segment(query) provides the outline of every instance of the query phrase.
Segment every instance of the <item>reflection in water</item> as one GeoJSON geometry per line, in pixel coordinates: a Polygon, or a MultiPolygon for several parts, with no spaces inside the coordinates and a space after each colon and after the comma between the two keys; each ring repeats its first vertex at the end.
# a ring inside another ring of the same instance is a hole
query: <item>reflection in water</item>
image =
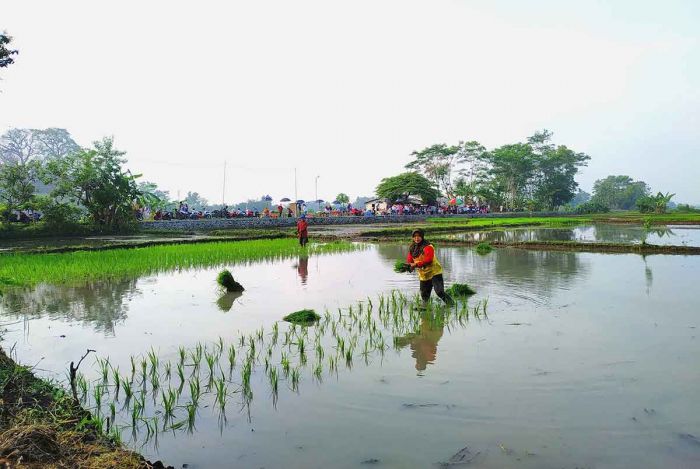
{"type": "Polygon", "coordinates": [[[444,313],[438,311],[437,313],[426,312],[422,314],[420,326],[417,331],[395,339],[395,343],[398,347],[402,348],[408,345],[412,351],[412,356],[416,361],[415,368],[419,371],[424,371],[428,364],[433,364],[437,357],[437,344],[443,335],[445,320],[444,313]]]}
{"type": "Polygon", "coordinates": [[[308,256],[300,256],[299,259],[297,266],[296,264],[298,275],[300,276],[302,285],[306,285],[308,276],[308,256]]]}
{"type": "Polygon", "coordinates": [[[243,292],[228,292],[223,294],[220,298],[217,299],[216,303],[219,309],[224,312],[228,312],[232,307],[236,299],[242,296],[243,292]]]}
{"type": "Polygon", "coordinates": [[[78,322],[89,325],[99,332],[113,336],[115,325],[127,319],[128,303],[134,297],[141,294],[140,290],[136,287],[137,280],[129,279],[106,282],[95,282],[77,287],[56,286],[43,284],[31,289],[10,289],[6,291],[4,296],[0,298],[0,312],[5,316],[25,320],[35,319],[47,316],[51,319],[72,322],[78,322]]]}

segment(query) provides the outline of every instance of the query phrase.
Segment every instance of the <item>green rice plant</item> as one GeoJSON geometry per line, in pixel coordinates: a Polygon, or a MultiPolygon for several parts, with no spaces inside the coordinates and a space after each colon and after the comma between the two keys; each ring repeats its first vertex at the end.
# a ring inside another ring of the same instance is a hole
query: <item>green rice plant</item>
{"type": "Polygon", "coordinates": [[[150,362],[151,368],[151,374],[157,374],[159,371],[159,358],[157,354],[153,348],[151,348],[147,354],[148,360],[150,362]]]}
{"type": "Polygon", "coordinates": [[[324,357],[324,350],[321,344],[317,342],[316,347],[316,356],[319,361],[323,359],[324,357]]]}
{"type": "Polygon", "coordinates": [[[337,357],[335,356],[329,355],[328,360],[329,372],[336,372],[337,374],[337,357]]]}
{"type": "Polygon", "coordinates": [[[113,380],[115,392],[115,399],[118,400],[119,398],[121,380],[120,379],[119,369],[118,367],[116,368],[112,368],[113,376],[113,380]]]}
{"type": "Polygon", "coordinates": [[[131,399],[133,395],[133,391],[132,389],[131,382],[125,378],[122,378],[121,381],[126,403],[128,403],[131,399]]]}
{"type": "Polygon", "coordinates": [[[139,420],[143,412],[143,406],[141,402],[137,399],[136,399],[132,407],[131,412],[131,417],[132,427],[136,427],[137,423],[139,420]]]}
{"type": "Polygon", "coordinates": [[[303,338],[301,337],[300,336],[297,340],[297,350],[300,355],[303,355],[305,352],[305,342],[303,338]]]}
{"type": "Polygon", "coordinates": [[[227,393],[227,388],[226,381],[223,377],[215,379],[214,384],[216,397],[215,395],[215,404],[218,404],[221,409],[224,409],[226,405],[227,393]]]}
{"type": "Polygon", "coordinates": [[[290,375],[291,381],[291,386],[293,391],[298,392],[298,388],[300,379],[300,370],[297,366],[297,368],[293,368],[290,375]]]}
{"type": "Polygon", "coordinates": [[[183,346],[179,346],[178,349],[179,363],[183,365],[184,365],[185,360],[186,356],[186,350],[183,346]]]}
{"type": "Polygon", "coordinates": [[[84,402],[87,397],[88,393],[88,384],[86,379],[84,375],[80,374],[79,373],[76,379],[77,387],[79,389],[80,393],[80,402],[84,402]]]}
{"type": "Polygon", "coordinates": [[[283,318],[283,320],[294,324],[305,325],[311,325],[319,321],[320,317],[314,310],[308,309],[304,309],[289,314],[283,318]]]}
{"type": "Polygon", "coordinates": [[[197,409],[197,404],[193,402],[186,404],[187,418],[187,423],[188,433],[192,433],[195,428],[195,424],[197,409]]]}
{"type": "Polygon", "coordinates": [[[321,382],[322,380],[323,369],[322,362],[320,361],[314,365],[313,370],[313,375],[318,382],[321,382]]]}
{"type": "Polygon", "coordinates": [[[167,362],[165,362],[164,369],[164,375],[166,380],[170,380],[172,371],[171,366],[171,362],[169,361],[167,362]]]}
{"type": "Polygon", "coordinates": [[[279,380],[278,372],[276,367],[271,367],[268,373],[268,376],[273,396],[276,396],[278,392],[278,378],[279,380]]]}
{"type": "Polygon", "coordinates": [[[463,284],[455,283],[447,289],[447,293],[451,296],[456,297],[464,297],[473,295],[476,293],[468,284],[463,284]]]}
{"type": "Polygon", "coordinates": [[[110,416],[112,423],[115,419],[116,413],[116,406],[114,401],[113,401],[109,403],[110,415],[110,416]]]}
{"type": "Polygon", "coordinates": [[[256,331],[256,334],[258,341],[262,343],[264,339],[264,329],[261,327],[260,329],[256,331]]]}
{"type": "Polygon", "coordinates": [[[196,405],[198,402],[201,395],[201,388],[200,384],[199,379],[195,378],[191,378],[188,383],[189,385],[191,402],[196,405]]]}
{"type": "Polygon", "coordinates": [[[220,357],[223,352],[224,346],[224,341],[222,337],[220,336],[219,336],[217,344],[218,349],[217,354],[220,357]]]}
{"type": "Polygon", "coordinates": [[[167,393],[164,389],[162,392],[162,401],[163,413],[165,421],[169,421],[174,417],[174,413],[175,407],[177,400],[177,394],[172,388],[168,388],[167,393]]]}
{"type": "Polygon", "coordinates": [[[236,350],[234,344],[230,344],[228,350],[228,356],[229,368],[231,371],[235,367],[236,359],[236,350]]]}
{"type": "Polygon", "coordinates": [[[122,432],[121,428],[117,425],[113,425],[111,428],[109,435],[108,433],[108,437],[117,447],[121,447],[123,443],[122,432]]]}
{"type": "Polygon", "coordinates": [[[488,254],[488,253],[492,252],[493,248],[488,242],[480,242],[476,247],[475,249],[477,253],[477,254],[484,255],[488,254]]]}
{"type": "Polygon", "coordinates": [[[150,377],[151,387],[154,393],[155,393],[158,388],[159,390],[160,384],[160,378],[159,374],[155,373],[151,373],[150,377]]]}
{"type": "Polygon", "coordinates": [[[281,365],[283,372],[286,378],[289,374],[290,370],[290,362],[288,357],[284,350],[281,354],[281,365]]]}
{"type": "Polygon", "coordinates": [[[133,380],[135,376],[136,369],[136,365],[135,360],[133,356],[130,356],[131,370],[131,380],[133,380]]]}
{"type": "Polygon", "coordinates": [[[109,358],[101,359],[97,356],[96,361],[100,370],[100,376],[101,374],[103,384],[107,384],[109,379],[109,375],[110,365],[109,358]]]}
{"type": "Polygon", "coordinates": [[[103,391],[103,385],[102,385],[97,384],[93,389],[93,396],[95,407],[95,411],[97,415],[100,415],[101,411],[103,391]]]}
{"type": "Polygon", "coordinates": [[[216,280],[218,285],[223,289],[228,292],[243,292],[244,290],[243,286],[235,280],[233,276],[229,270],[222,270],[217,276],[216,280]]]}
{"type": "Polygon", "coordinates": [[[144,358],[140,363],[141,378],[141,382],[144,386],[145,385],[147,378],[147,362],[144,358]]]}
{"type": "Polygon", "coordinates": [[[272,327],[272,345],[276,347],[278,339],[279,333],[279,326],[277,322],[275,322],[272,327]]]}
{"type": "Polygon", "coordinates": [[[405,259],[397,259],[394,264],[394,271],[398,273],[403,273],[410,272],[411,268],[409,264],[408,263],[407,264],[405,259]]]}
{"type": "Polygon", "coordinates": [[[177,365],[177,372],[180,384],[181,385],[183,384],[185,380],[184,371],[184,367],[183,363],[179,362],[177,365]]]}
{"type": "Polygon", "coordinates": [[[210,378],[211,377],[213,377],[214,373],[214,366],[216,365],[217,361],[217,360],[216,356],[205,351],[205,360],[207,364],[210,378]]]}

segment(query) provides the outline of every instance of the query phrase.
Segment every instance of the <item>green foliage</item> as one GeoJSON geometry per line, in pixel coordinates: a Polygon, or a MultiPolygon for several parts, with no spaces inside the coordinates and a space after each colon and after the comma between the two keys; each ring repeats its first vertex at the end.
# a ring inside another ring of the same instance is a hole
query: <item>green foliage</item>
{"type": "Polygon", "coordinates": [[[408,172],[392,177],[383,178],[375,190],[378,197],[389,199],[393,202],[398,199],[404,199],[412,195],[419,195],[425,203],[434,203],[438,196],[437,190],[432,187],[430,181],[420,174],[416,172],[408,172]]]}
{"type": "Polygon", "coordinates": [[[593,196],[591,201],[604,205],[610,209],[630,210],[636,207],[637,200],[649,194],[649,187],[642,181],[634,181],[629,176],[619,175],[611,175],[594,183],[593,196]]]}
{"type": "Polygon", "coordinates": [[[456,283],[447,289],[447,293],[451,296],[456,297],[464,297],[472,295],[476,293],[469,285],[465,284],[458,284],[456,283]]]}
{"type": "Polygon", "coordinates": [[[18,54],[18,50],[8,49],[7,47],[11,42],[13,38],[3,31],[0,35],[0,68],[4,68],[14,63],[14,59],[10,56],[18,54]]]}
{"type": "Polygon", "coordinates": [[[61,203],[47,196],[36,196],[36,207],[43,213],[42,221],[46,226],[47,229],[59,232],[72,231],[79,230],[79,222],[82,212],[79,207],[68,203],[61,203]]]}
{"type": "Polygon", "coordinates": [[[594,200],[590,201],[586,202],[579,205],[575,208],[574,212],[578,214],[608,213],[611,210],[604,204],[594,200]]]}
{"type": "Polygon", "coordinates": [[[690,204],[678,204],[675,209],[675,212],[682,213],[700,213],[700,209],[689,205],[690,204]]]}
{"type": "Polygon", "coordinates": [[[420,151],[415,151],[411,154],[415,159],[404,167],[411,170],[421,171],[433,182],[435,187],[438,191],[442,188],[446,194],[452,194],[451,176],[454,166],[458,159],[459,146],[449,146],[443,143],[430,146],[420,151]]]}
{"type": "Polygon", "coordinates": [[[284,321],[290,322],[296,324],[300,324],[305,325],[312,324],[320,320],[321,318],[314,310],[308,309],[305,309],[291,313],[283,318],[284,321]]]}
{"type": "Polygon", "coordinates": [[[51,194],[55,197],[64,198],[85,208],[93,224],[108,229],[120,228],[135,223],[133,207],[142,195],[136,184],[136,177],[122,169],[124,153],[114,148],[112,138],[105,138],[101,141],[94,142],[94,148],[81,150],[64,158],[49,162],[47,166],[47,181],[57,185],[51,194]]]}
{"type": "Polygon", "coordinates": [[[668,205],[671,200],[676,194],[664,193],[659,192],[655,195],[648,195],[640,197],[636,202],[637,209],[642,213],[654,213],[661,214],[666,213],[668,205]]]}
{"type": "Polygon", "coordinates": [[[228,292],[240,292],[244,291],[244,287],[233,278],[233,276],[229,270],[222,270],[217,276],[217,283],[228,292]]]}
{"type": "Polygon", "coordinates": [[[348,195],[344,193],[340,193],[336,196],[335,200],[338,202],[342,204],[346,204],[350,202],[350,199],[348,195]]]}
{"type": "Polygon", "coordinates": [[[10,211],[25,208],[33,198],[35,189],[34,183],[38,169],[38,163],[31,161],[23,164],[18,162],[0,162],[0,200],[5,206],[5,219],[9,219],[10,211]]]}

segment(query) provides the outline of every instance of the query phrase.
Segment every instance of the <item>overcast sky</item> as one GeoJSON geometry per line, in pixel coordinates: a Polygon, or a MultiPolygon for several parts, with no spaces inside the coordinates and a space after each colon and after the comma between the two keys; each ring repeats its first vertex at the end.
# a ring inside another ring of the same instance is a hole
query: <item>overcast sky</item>
{"type": "Polygon", "coordinates": [[[654,191],[677,192],[676,202],[700,202],[700,1],[661,1],[350,0],[148,1],[2,0],[0,27],[14,37],[13,45],[20,50],[15,64],[0,72],[0,133],[12,127],[66,127],[81,145],[112,134],[118,148],[127,151],[128,167],[177,196],[192,189],[214,202],[221,202],[224,160],[228,164],[225,196],[228,203],[269,194],[275,198],[294,197],[294,167],[298,168],[298,197],[312,199],[318,174],[318,197],[331,200],[340,191],[352,196],[371,195],[382,177],[398,174],[410,159],[410,152],[435,143],[477,140],[489,148],[524,140],[539,128],[554,131],[554,141],[591,155],[590,165],[576,179],[589,192],[595,179],[621,173],[647,182],[654,191]]]}

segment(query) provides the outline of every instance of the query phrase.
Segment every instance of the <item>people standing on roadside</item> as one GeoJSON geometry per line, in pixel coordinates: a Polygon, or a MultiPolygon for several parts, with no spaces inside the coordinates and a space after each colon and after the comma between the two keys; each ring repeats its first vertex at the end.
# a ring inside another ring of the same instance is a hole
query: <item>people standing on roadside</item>
{"type": "Polygon", "coordinates": [[[297,222],[297,233],[301,247],[305,247],[308,242],[308,224],[306,220],[306,215],[302,213],[297,222]]]}
{"type": "Polygon", "coordinates": [[[407,262],[411,268],[417,270],[420,282],[420,293],[424,306],[428,301],[434,288],[436,295],[440,298],[449,306],[453,305],[454,301],[444,290],[444,282],[442,272],[442,267],[435,256],[433,246],[425,239],[423,229],[415,229],[412,233],[412,242],[409,247],[409,251],[407,257],[407,262]]]}

